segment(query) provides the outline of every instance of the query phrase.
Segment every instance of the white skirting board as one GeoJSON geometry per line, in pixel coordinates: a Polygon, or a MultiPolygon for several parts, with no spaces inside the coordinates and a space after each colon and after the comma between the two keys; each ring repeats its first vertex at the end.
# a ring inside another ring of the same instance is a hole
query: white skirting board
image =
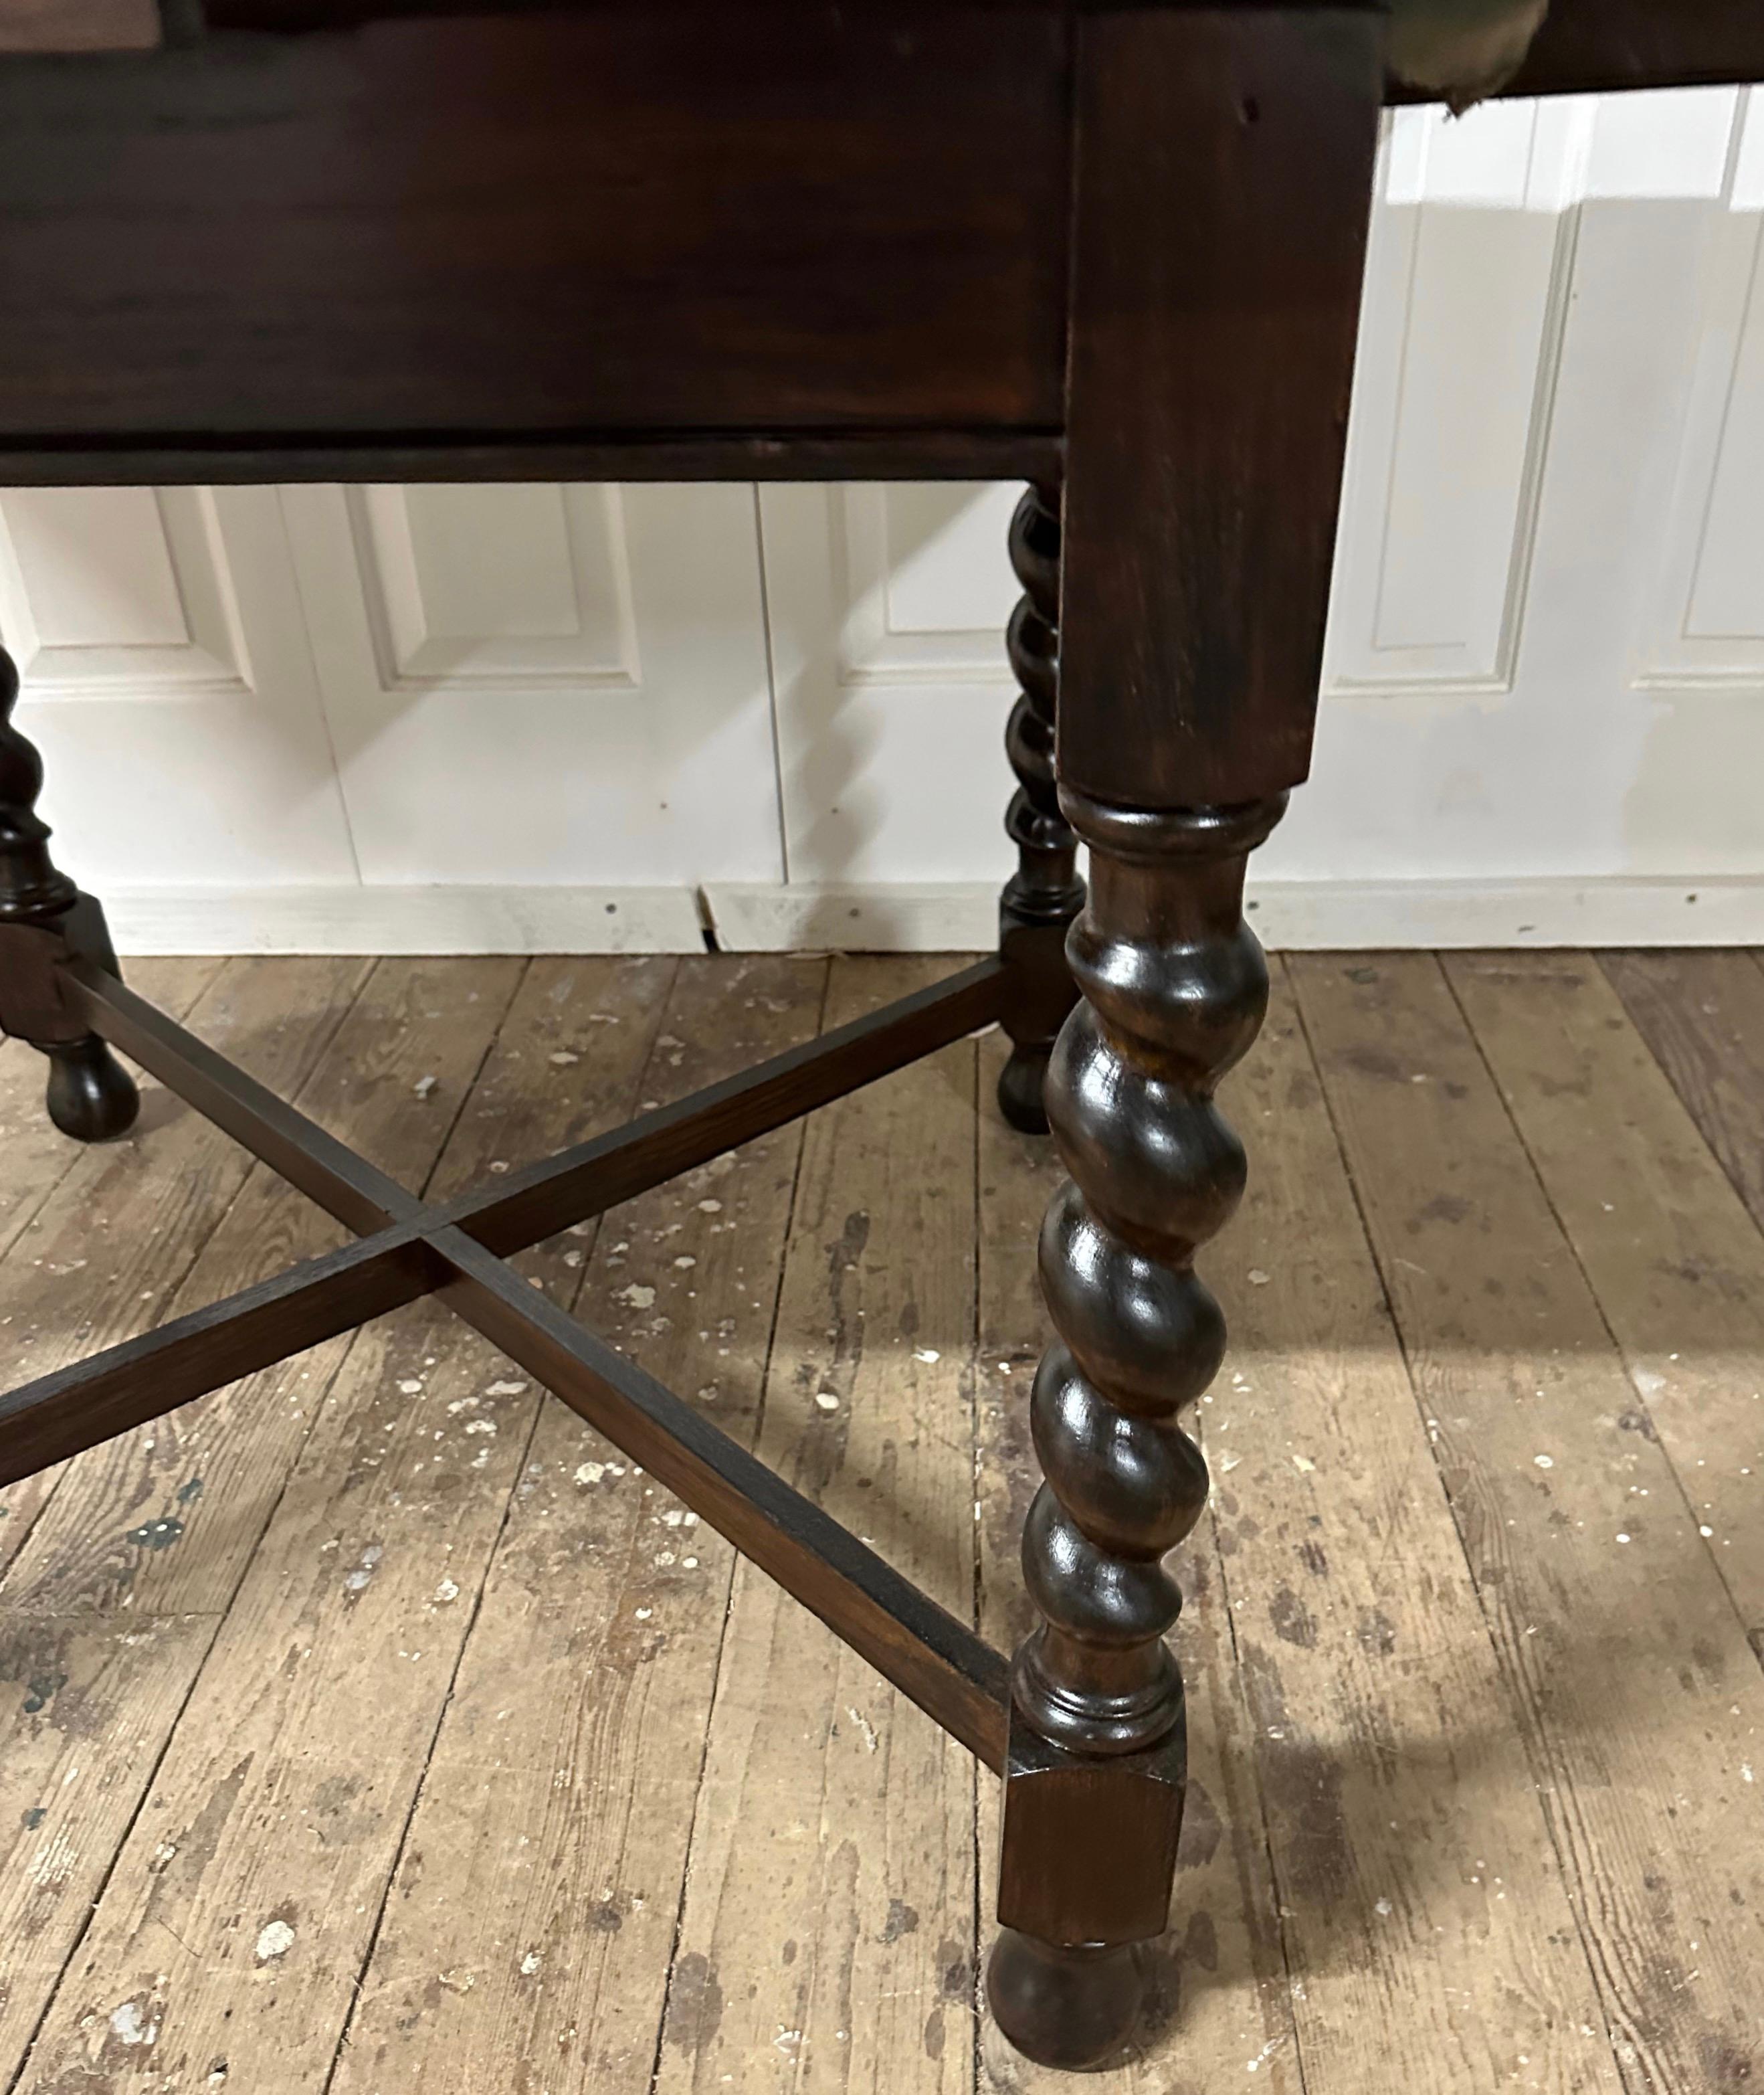
{"type": "MultiPolygon", "coordinates": [[[[590,887],[280,886],[110,891],[102,899],[120,953],[367,953],[690,952],[703,950],[706,928],[723,950],[980,951],[996,938],[997,892],[989,884],[794,886],[719,882],[706,886],[590,887]]],[[[1250,882],[1249,919],[1271,950],[1579,946],[1764,945],[1764,876],[1700,882],[1620,878],[1520,880],[1250,882]]]]}
{"type": "Polygon", "coordinates": [[[108,890],[101,899],[119,954],[429,954],[694,952],[705,949],[704,926],[697,891],[688,886],[602,887],[482,886],[323,886],[108,890]]]}
{"type": "MultiPolygon", "coordinates": [[[[1246,901],[1251,924],[1270,949],[1300,951],[1486,947],[1764,945],[1764,877],[1697,882],[1613,877],[1496,881],[1250,882],[1246,901]]],[[[730,950],[972,950],[986,948],[996,937],[997,895],[982,886],[792,887],[723,883],[703,890],[707,917],[720,946],[730,950]]]]}

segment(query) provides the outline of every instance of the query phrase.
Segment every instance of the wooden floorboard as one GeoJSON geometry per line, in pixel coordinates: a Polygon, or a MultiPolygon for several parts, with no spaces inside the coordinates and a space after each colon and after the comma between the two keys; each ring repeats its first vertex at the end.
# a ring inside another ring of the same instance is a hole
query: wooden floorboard
{"type": "MultiPolygon", "coordinates": [[[[736,1568],[692,1833],[689,1874],[654,2085],[666,2095],[812,2087],[884,2095],[956,2095],[973,2080],[974,1764],[967,1753],[750,1566],[736,1568]]],[[[971,1364],[974,1324],[974,1047],[961,1042],[816,1114],[807,1125],[757,1448],[769,1465],[843,1520],[953,1613],[971,1620],[974,1540],[971,1364]]],[[[826,1017],[831,1026],[936,979],[946,961],[834,962],[826,1017]]]]}
{"type": "MultiPolygon", "coordinates": [[[[1544,1187],[1622,1352],[1636,1396],[1630,1425],[1660,1439],[1691,1519],[1675,1531],[1686,1548],[1693,1532],[1710,1557],[1756,1647],[1764,1644],[1764,1235],[1606,978],[1590,956],[1571,954],[1451,956],[1446,970],[1544,1187]]],[[[1761,1064],[1757,1133],[1764,1138],[1764,1064],[1761,1064]]]]}
{"type": "Polygon", "coordinates": [[[1764,1965],[1764,1852],[1753,1770],[1764,1744],[1764,1679],[1657,1435],[1637,1428],[1636,1388],[1439,962],[1414,954],[1369,959],[1307,956],[1290,963],[1304,1017],[1493,1640],[1514,1725],[1523,1739],[1625,2087],[1685,2095],[1742,2088],[1764,2068],[1756,1974],[1764,1965]]]}
{"type": "MultiPolygon", "coordinates": [[[[227,1591],[137,1605],[137,1579],[158,1587],[189,1527],[211,1521],[219,1498],[198,1513],[202,1472],[179,1463],[180,1428],[167,1426],[106,1445],[1,1494],[0,1561],[11,1564],[0,1587],[0,2079],[10,2085],[130,1824],[215,1631],[227,1591]],[[66,1563],[69,1536],[76,1557],[107,1564],[99,1599],[89,1577],[35,1579],[35,1570],[66,1563]]],[[[0,1265],[0,1315],[10,1318],[4,1372],[9,1382],[159,1321],[215,1274],[226,1287],[224,1238],[241,1188],[252,1180],[250,1160],[156,1086],[146,1084],[138,1131],[125,1143],[46,1160],[54,1184],[0,1265]]],[[[197,1023],[266,1080],[300,1086],[345,1017],[370,970],[363,963],[198,965],[184,977],[197,1023]]]]}
{"type": "MultiPolygon", "coordinates": [[[[1193,1783],[1153,2038],[1097,2095],[1479,2095],[1497,2088],[1751,2095],[1764,2068],[1764,970],[1749,953],[1307,957],[1277,973],[1269,1028],[1223,1099],[1252,1155],[1245,1210],[1202,1259],[1232,1321],[1234,1352],[1198,1421],[1215,1481],[1212,1513],[1180,1553],[1193,1783]]],[[[0,2087],[12,2095],[483,2095],[1054,2094],[975,2012],[997,1831],[997,1784],[662,1491],[433,1304],[422,1304],[0,1495],[0,2087]]],[[[1034,1474],[1023,1407],[1046,1326],[1032,1277],[1034,1237],[1058,1165],[997,1118],[997,1038],[961,1044],[522,1257],[524,1270],[1006,1647],[1024,1621],[1016,1542],[1034,1474]]],[[[131,978],[405,1183],[450,1194],[895,996],[948,963],[711,956],[687,960],[163,962],[131,978]]],[[[16,1381],[334,1242],[336,1228],[154,1087],[130,1142],[87,1152],[44,1130],[40,1057],[0,1045],[0,1374],[16,1381]]]]}
{"type": "Polygon", "coordinates": [[[1235,1341],[1224,1374],[1202,1405],[1223,1577],[1267,1805],[1306,2095],[1347,2095],[1368,2087],[1426,2088],[1431,2095],[1471,2095],[1509,2084],[1559,2092],[1618,2085],[1592,1981],[1482,1609],[1284,969],[1263,1035],[1225,1100],[1250,1152],[1249,1190],[1240,1219],[1210,1256],[1235,1341]]]}
{"type": "MultiPolygon", "coordinates": [[[[655,2054],[733,1562],[732,1551],[561,1404],[544,1406],[526,1468],[493,1559],[348,2030],[336,2095],[396,2088],[647,2088],[655,2054]]],[[[563,1239],[588,1321],[744,1442],[757,1426],[802,1134],[789,1127],[612,1212],[563,1239]]],[[[814,1035],[824,998],[826,962],[767,956],[736,962],[686,960],[660,1019],[641,1095],[663,1101],[814,1035]]]]}
{"type": "MultiPolygon", "coordinates": [[[[42,1204],[85,1152],[54,1127],[44,1108],[47,1061],[42,1055],[20,1042],[0,1038],[0,1152],[6,1162],[0,1177],[0,1258],[5,1255],[42,1204]]],[[[173,1016],[183,1020],[224,965],[219,958],[146,960],[130,966],[129,983],[173,1016]]],[[[146,1108],[149,1126],[159,1116],[161,1108],[156,1103],[146,1108]]]]}
{"type": "Polygon", "coordinates": [[[1764,955],[1744,951],[1696,950],[1612,953],[1602,956],[1603,969],[1755,1219],[1764,1227],[1764,955]]]}
{"type": "MultiPolygon", "coordinates": [[[[0,1305],[9,1383],[36,1376],[155,1324],[173,1311],[205,1299],[199,1281],[187,1299],[180,1292],[196,1260],[253,1169],[250,1157],[159,1085],[146,1081],[137,1127],[125,1141],[76,1152],[0,1264],[0,1305]]],[[[367,963],[329,960],[272,968],[235,960],[211,978],[189,1012],[191,1023],[262,1081],[288,1090],[299,1087],[342,1021],[370,973],[367,963]]],[[[61,1466],[0,1491],[0,1567],[20,1550],[65,1473],[61,1466]]],[[[119,1505],[127,1510],[133,1494],[125,1488],[119,1505]]]]}
{"type": "MultiPolygon", "coordinates": [[[[248,1901],[228,1899],[233,1861],[300,1879],[302,1848],[350,1856],[333,1825],[367,1820],[346,1781],[323,1792],[326,1727],[302,1701],[313,1679],[319,1595],[344,1587],[367,1543],[347,1552],[350,1520],[281,1547],[304,1502],[284,1495],[311,1443],[319,1462],[333,1431],[357,1448],[355,1517],[371,1516],[378,1426],[397,1397],[369,1368],[327,1407],[328,1384],[346,1357],[365,1367],[382,1326],[339,1339],[76,1458],[0,1589],[8,1621],[27,1642],[41,1635],[37,1618],[138,1631],[163,1622],[206,1626],[169,1648],[180,1664],[193,1663],[184,1693],[143,1688],[141,1700],[179,1719],[169,1738],[137,1721],[132,1700],[123,1702],[116,1784],[93,1785],[90,1827],[74,1817],[95,1769],[78,1707],[0,1702],[7,1722],[59,1733],[78,1784],[36,1801],[63,1814],[55,1926],[30,1937],[30,1954],[13,1966],[4,2022],[7,2071],[30,2045],[17,2086],[40,2089],[80,2076],[115,2087],[159,2086],[176,2058],[188,2075],[254,2040],[281,2071],[273,1992],[259,1988],[236,2042],[228,1981],[245,1929],[248,1901]],[[318,1798],[301,1791],[295,1769],[321,1787],[318,1798]],[[274,1828],[305,1836],[283,1850],[274,1828]]],[[[519,962],[384,962],[370,971],[301,1094],[304,1105],[388,1168],[419,1183],[433,1163],[519,976],[519,962]]],[[[266,1173],[254,1172],[236,1196],[184,1283],[189,1300],[219,1293],[330,1240],[336,1226],[266,1173]]],[[[250,993],[272,1013],[276,975],[290,1032],[302,975],[252,962],[250,993]]],[[[382,1654],[362,1624],[350,1644],[353,1667],[369,1670],[382,1654]]],[[[374,1720],[358,1711],[355,1728],[374,1737],[374,1720]]]]}

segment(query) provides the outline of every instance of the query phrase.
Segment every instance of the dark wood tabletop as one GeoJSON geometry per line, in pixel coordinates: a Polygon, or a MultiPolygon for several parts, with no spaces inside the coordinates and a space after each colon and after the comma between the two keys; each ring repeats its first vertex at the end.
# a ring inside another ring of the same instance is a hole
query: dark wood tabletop
{"type": "MultiPolygon", "coordinates": [[[[173,0],[164,44],[150,53],[0,58],[0,476],[7,481],[667,473],[914,472],[1031,476],[1046,468],[1063,426],[1075,11],[1039,0],[754,0],[737,8],[691,0],[549,6],[527,0],[209,0],[205,21],[173,0]]],[[[1510,92],[1744,77],[1764,68],[1764,10],[1753,0],[1558,0],[1510,92]]],[[[1334,72],[1281,65],[1271,39],[1256,107],[1262,154],[1315,152],[1334,72]]],[[[1353,9],[1305,8],[1325,41],[1353,9]]]]}

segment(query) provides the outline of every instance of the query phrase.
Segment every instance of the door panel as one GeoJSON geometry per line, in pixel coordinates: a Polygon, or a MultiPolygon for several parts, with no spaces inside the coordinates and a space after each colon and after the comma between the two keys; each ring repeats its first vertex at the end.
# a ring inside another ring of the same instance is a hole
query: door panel
{"type": "Polygon", "coordinates": [[[290,487],[282,491],[337,765],[364,880],[369,883],[505,883],[514,886],[689,884],[706,878],[776,880],[781,874],[767,658],[752,490],[748,486],[290,487]]]}
{"type": "Polygon", "coordinates": [[[1003,731],[1015,691],[1003,650],[1003,625],[1019,592],[1006,557],[1006,527],[1021,490],[1013,486],[936,485],[767,486],[760,490],[777,691],[782,803],[792,882],[942,882],[1000,878],[1009,856],[1001,824],[1014,782],[1003,753],[1003,731]]]}
{"type": "Polygon", "coordinates": [[[24,687],[19,724],[42,748],[47,773],[42,812],[57,829],[59,860],[93,889],[188,884],[244,886],[354,880],[356,870],[274,490],[182,488],[9,490],[0,495],[0,634],[20,664],[24,687]]]}

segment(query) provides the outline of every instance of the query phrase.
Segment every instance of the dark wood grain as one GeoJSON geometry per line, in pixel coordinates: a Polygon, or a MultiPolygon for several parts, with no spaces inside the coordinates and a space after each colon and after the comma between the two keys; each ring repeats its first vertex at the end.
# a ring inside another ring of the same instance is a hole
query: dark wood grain
{"type": "Polygon", "coordinates": [[[1253,1043],[1267,1005],[1267,969],[1241,912],[1246,859],[1281,815],[1280,799],[1236,810],[1154,813],[1104,806],[1065,791],[1062,806],[1090,851],[1091,891],[1067,946],[1082,1000],[1058,1036],[1045,1084],[1048,1119],[1071,1179],[1054,1199],[1041,1235],[1041,1283],[1057,1336],[1036,1372],[1030,1418],[1045,1479],[1026,1516],[1023,1566],[1040,1621],[1015,1653],[998,1908],[1002,1929],[988,1980],[1000,2027],[1030,2057],[1072,2069],[1099,2063],[1127,2036],[1142,1996],[1132,1947],[1165,1929],[1185,1794],[1184,1695],[1181,1672],[1168,1642],[1182,1600],[1164,1560],[1194,1527],[1207,1503],[1207,1465],[1177,1418],[1211,1383],[1225,1353],[1223,1314],[1194,1270],[1194,1256],[1231,1218],[1245,1184],[1245,1153],[1214,1103],[1214,1086],[1253,1043]]]}
{"type": "Polygon", "coordinates": [[[1152,11],[1082,17],[1079,31],[1075,235],[1061,627],[1059,766],[1063,782],[1105,801],[1152,808],[1245,803],[1296,784],[1307,771],[1331,569],[1380,94],[1377,18],[1353,12],[1259,9],[1198,14],[1152,11]]]}
{"type": "MultiPolygon", "coordinates": [[[[103,1132],[112,1039],[365,1239],[0,1401],[0,1477],[15,1476],[429,1289],[652,1472],[1008,1781],[993,2002],[1006,2032],[1041,2060],[1093,2063],[1127,2031],[1142,1995],[1134,1945],[1162,1926],[1187,1779],[1183,1684],[1164,1640],[1180,1601],[1161,1562],[1205,1502],[1206,1467],[1175,1419],[1218,1366],[1223,1325],[1191,1262],[1236,1203],[1243,1157],[1211,1095],[1258,1022],[1267,982],[1239,911],[1245,858],[1310,761],[1383,66],[1383,15],[1346,5],[1057,6],[1049,0],[761,0],[733,11],[698,0],[211,0],[208,28],[180,0],[161,52],[0,61],[0,477],[21,484],[289,478],[1026,477],[1036,484],[1012,544],[1028,601],[1014,628],[1019,868],[997,961],[486,1190],[428,1206],[119,984],[96,909],[51,867],[37,817],[35,754],[0,718],[0,1016],[58,1055],[72,1131],[103,1132]],[[1041,1626],[1019,1651],[1010,1701],[1000,1656],[812,1503],[514,1273],[500,1257],[1006,1014],[1023,1052],[1008,1105],[1025,1122],[1064,987],[1057,934],[1077,895],[1046,747],[1056,674],[1063,804],[1092,847],[1097,887],[1071,944],[1085,998],[1052,1055],[1051,1122],[1072,1176],[1043,1234],[1043,1270],[1056,1329],[1030,1408],[1047,1483],[1029,1516],[1024,1559],[1041,1626]]],[[[1558,0],[1514,93],[1741,79],[1764,73],[1764,12],[1750,0],[1558,0]]],[[[1711,1818],[1694,1877],[1735,1845],[1711,1818]]],[[[1708,1060],[1655,1026],[1711,1096],[1708,1060]]],[[[1645,2041],[1680,2080],[1676,2027],[1645,2041]]]]}
{"type": "Polygon", "coordinates": [[[1214,1086],[1253,1041],[1267,1000],[1267,973],[1240,912],[1245,865],[1307,769],[1321,665],[1382,85],[1383,22],[1366,12],[1290,8],[1084,13],[1076,40],[1075,187],[1056,732],[1061,809],[1090,848],[1091,892],[1067,944],[1082,1000],[1054,1044],[1045,1091],[1049,1122],[1073,1180],[1054,1200],[1041,1235],[1041,1274],[1057,1338],[1037,1370],[1030,1413],[1045,1481],[1026,1515],[1023,1566],[1040,1622],[1015,1656],[996,1943],[986,1985],[998,2027],[1028,2057],[1061,2069],[1098,2067],[1128,2041],[1147,2004],[1144,1967],[1134,1948],[1166,1928],[1187,1784],[1184,1683],[1168,1644],[1181,1596],[1162,1561],[1205,1509],[1208,1472],[1176,1414],[1204,1392],[1223,1358],[1223,1318],[1193,1265],[1241,1196],[1245,1153],[1213,1104],[1214,1086]]]}
{"type": "Polygon", "coordinates": [[[985,11],[923,7],[848,13],[802,2],[758,15],[695,7],[383,22],[352,33],[280,39],[219,35],[134,59],[0,63],[0,447],[46,438],[394,435],[404,442],[470,435],[853,428],[1057,427],[1065,268],[1065,30],[1057,14],[1019,16],[1006,39],[985,11]]]}
{"type": "MultiPolygon", "coordinates": [[[[1764,76],[1764,18],[1753,0],[1554,0],[1521,71],[1498,91],[1506,94],[1578,92],[1721,81],[1744,81],[1764,76]]],[[[206,0],[206,18],[215,25],[293,29],[348,24],[393,16],[522,12],[558,4],[558,0],[206,0]]],[[[993,0],[1000,12],[1041,7],[1045,0],[993,0]]],[[[1425,94],[1393,82],[1392,100],[1428,99],[1425,94]]],[[[1236,0],[1242,8],[1261,5],[1263,0],[1236,0]]],[[[1193,0],[1171,0],[1175,6],[1192,5],[1193,0]]]]}
{"type": "Polygon", "coordinates": [[[1764,10],[1753,0],[1554,0],[1523,67],[1500,91],[1505,95],[1550,94],[1756,81],[1764,77],[1764,10]]]}
{"type": "MultiPolygon", "coordinates": [[[[216,0],[211,33],[149,55],[0,59],[0,479],[13,485],[324,478],[1046,477],[1057,471],[1062,425],[1069,141],[1067,19],[1041,0],[821,8],[796,0],[726,11],[442,0],[216,0]]],[[[1167,298],[1137,364],[1196,411],[1189,437],[1214,431],[1249,483],[1271,467],[1322,468],[1336,386],[1314,330],[1340,288],[1310,298],[1357,237],[1337,150],[1311,157],[1345,92],[1343,45],[1376,42],[1370,17],[1345,10],[1253,7],[1106,12],[1086,24],[1096,92],[1110,44],[1177,41],[1184,55],[1168,81],[1149,63],[1136,143],[1118,107],[1093,141],[1088,193],[1114,233],[1084,264],[1085,295],[1158,281],[1147,256],[1180,275],[1187,316],[1214,307],[1214,346],[1299,431],[1314,388],[1310,437],[1288,454],[1193,391],[1167,298]],[[1192,120],[1208,93],[1208,36],[1260,70],[1248,93],[1267,124],[1280,114],[1276,80],[1302,79],[1295,196],[1234,217],[1232,143],[1192,120]],[[1276,356],[1227,344],[1218,331],[1285,299],[1276,356]],[[1273,284],[1253,258],[1291,221],[1273,284]],[[1123,175],[1117,191],[1097,150],[1104,139],[1123,175]],[[1233,280],[1223,302],[1209,260],[1233,280]]],[[[1750,0],[1558,0],[1513,93],[1750,78],[1764,72],[1764,23],[1750,0]]],[[[1304,725],[1262,721],[1210,673],[1199,700],[1272,732],[1255,792],[1295,781],[1304,725]]],[[[1194,487],[1194,531],[1223,534],[1219,587],[1266,586],[1260,603],[1282,604],[1279,573],[1233,560],[1234,511],[1194,487]]],[[[1289,515],[1314,508],[1310,479],[1286,482],[1289,515]]],[[[1141,435],[1158,434],[1138,396],[1121,403],[1141,435]]],[[[1176,454],[1149,444],[1152,473],[1176,454]]]]}
{"type": "Polygon", "coordinates": [[[1064,451],[1057,429],[854,430],[833,433],[763,429],[754,431],[483,433],[408,433],[363,439],[333,430],[267,432],[237,438],[193,431],[140,441],[93,436],[55,438],[8,449],[0,436],[0,485],[24,486],[196,484],[252,485],[272,481],[471,482],[480,481],[632,481],[1058,479],[1064,451]]]}

